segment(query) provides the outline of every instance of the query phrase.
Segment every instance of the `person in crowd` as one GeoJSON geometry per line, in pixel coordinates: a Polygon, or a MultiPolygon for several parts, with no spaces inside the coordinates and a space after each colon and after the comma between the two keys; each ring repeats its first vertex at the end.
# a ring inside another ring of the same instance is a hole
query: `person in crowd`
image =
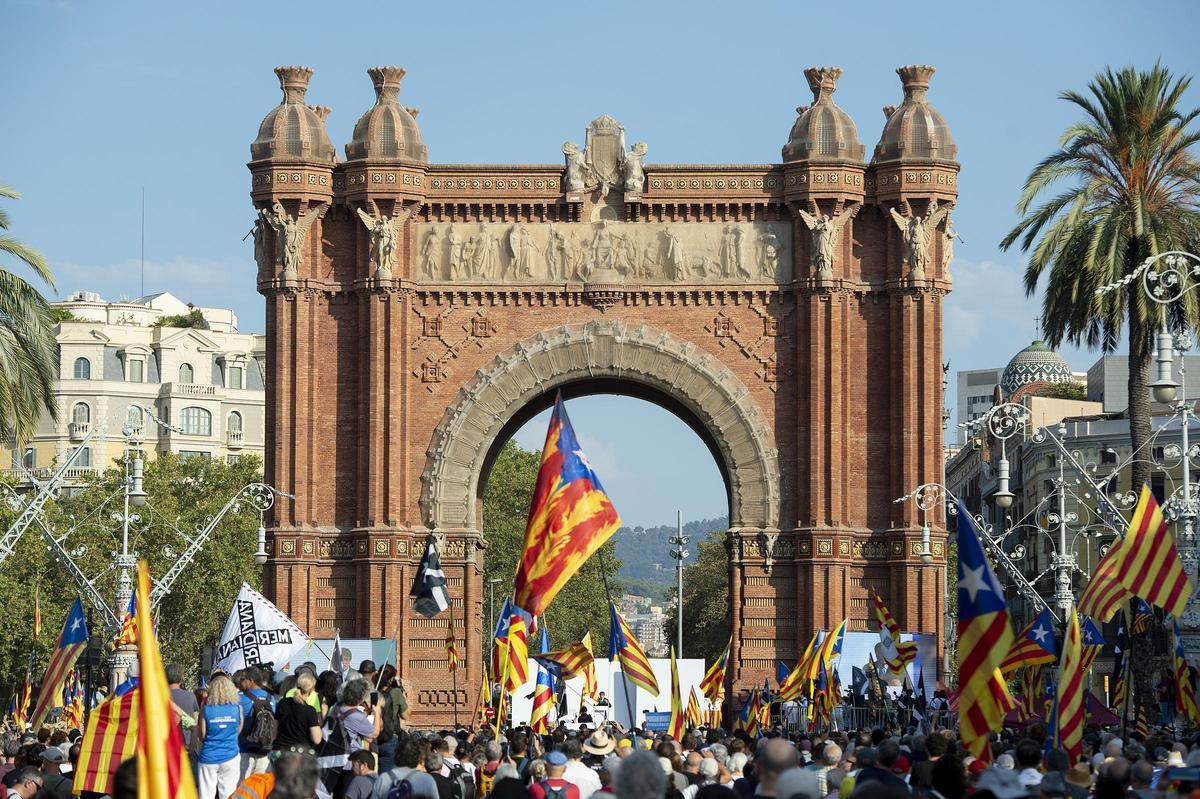
{"type": "Polygon", "coordinates": [[[315,690],[320,706],[320,715],[323,722],[328,715],[329,710],[337,704],[340,684],[338,674],[327,670],[318,675],[315,690]]]}
{"type": "MultiPolygon", "coordinates": [[[[569,758],[564,752],[556,750],[550,752],[545,756],[546,776],[529,787],[530,799],[583,799],[580,787],[568,779],[565,773],[568,767],[569,758]]],[[[662,795],[661,790],[656,799],[661,799],[662,795]]]]}
{"type": "Polygon", "coordinates": [[[577,739],[569,739],[563,742],[561,749],[567,759],[567,763],[563,773],[563,777],[578,788],[579,799],[587,799],[601,788],[597,773],[582,762],[583,751],[582,747],[577,739]]]}
{"type": "Polygon", "coordinates": [[[43,789],[46,799],[70,799],[72,795],[72,780],[63,771],[68,759],[66,753],[57,746],[51,746],[42,751],[41,757],[42,761],[41,766],[43,774],[43,789]]]}
{"type": "Polygon", "coordinates": [[[352,754],[349,759],[353,776],[347,787],[344,795],[346,799],[370,799],[377,776],[376,755],[370,751],[363,749],[352,754]]]}
{"type": "Polygon", "coordinates": [[[424,759],[422,742],[414,738],[406,738],[396,749],[394,767],[380,774],[375,782],[371,799],[388,799],[395,789],[396,795],[408,797],[423,797],[427,799],[440,799],[438,788],[432,776],[424,771],[424,759]]]}
{"type": "Polygon", "coordinates": [[[172,708],[179,722],[185,748],[191,750],[194,728],[198,719],[199,705],[194,692],[183,688],[184,668],[175,662],[166,666],[165,671],[171,698],[172,708]]]}
{"type": "Polygon", "coordinates": [[[226,799],[235,791],[239,782],[241,760],[239,752],[238,738],[243,726],[243,713],[238,694],[231,680],[220,674],[209,682],[209,699],[199,715],[196,733],[200,748],[197,757],[197,779],[199,796],[226,799]]]}
{"type": "Polygon", "coordinates": [[[315,678],[307,671],[303,671],[297,676],[294,689],[290,692],[290,696],[278,702],[275,712],[277,727],[274,745],[276,751],[293,750],[311,752],[323,741],[323,733],[318,710],[314,709],[310,701],[315,693],[315,678]]]}
{"type": "Polygon", "coordinates": [[[234,676],[240,691],[239,701],[242,714],[242,723],[238,738],[241,780],[252,774],[265,772],[269,766],[268,757],[274,745],[273,729],[275,705],[274,698],[267,689],[270,679],[260,666],[250,665],[234,676]]]}
{"type": "Polygon", "coordinates": [[[399,742],[399,736],[403,733],[408,715],[408,705],[404,692],[399,686],[396,680],[396,669],[392,664],[385,664],[379,679],[379,691],[382,703],[383,722],[377,744],[381,762],[387,763],[391,762],[399,742]]]}

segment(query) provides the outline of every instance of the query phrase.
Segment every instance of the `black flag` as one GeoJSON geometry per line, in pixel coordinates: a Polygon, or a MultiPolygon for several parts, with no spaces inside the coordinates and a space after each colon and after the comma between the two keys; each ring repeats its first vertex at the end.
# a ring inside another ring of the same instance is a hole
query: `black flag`
{"type": "Polygon", "coordinates": [[[449,607],[449,598],[446,587],[447,583],[435,548],[431,537],[417,573],[410,595],[415,597],[414,608],[426,618],[432,618],[449,607]]]}
{"type": "Polygon", "coordinates": [[[860,695],[866,695],[867,691],[867,677],[864,671],[855,665],[852,669],[852,689],[855,694],[860,695]]]}

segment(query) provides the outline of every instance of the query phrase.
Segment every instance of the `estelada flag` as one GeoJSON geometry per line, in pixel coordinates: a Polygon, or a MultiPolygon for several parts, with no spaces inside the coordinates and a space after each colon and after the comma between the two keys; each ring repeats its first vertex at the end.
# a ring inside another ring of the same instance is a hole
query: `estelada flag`
{"type": "MultiPolygon", "coordinates": [[[[137,739],[137,774],[139,799],[197,799],[197,791],[179,724],[172,709],[171,698],[148,604],[144,601],[138,604],[136,619],[139,656],[139,692],[141,696],[138,718],[140,727],[137,739]]],[[[148,565],[143,561],[139,562],[137,587],[141,596],[150,597],[150,581],[148,565]]]]}
{"type": "Polygon", "coordinates": [[[128,645],[129,646],[136,645],[136,621],[138,598],[137,592],[135,589],[131,594],[127,609],[122,620],[120,630],[112,645],[113,650],[128,645]]]}
{"type": "Polygon", "coordinates": [[[608,540],[620,525],[620,518],[587,460],[573,430],[560,392],[556,399],[547,435],[526,529],[523,552],[515,578],[514,604],[534,616],[542,615],[551,601],[588,558],[608,540]]]}
{"type": "Polygon", "coordinates": [[[87,645],[89,633],[80,598],[77,597],[66,619],[55,650],[52,655],[43,679],[33,714],[29,721],[31,728],[35,731],[39,729],[51,709],[59,704],[63,684],[69,672],[87,645]]]}
{"type": "Polygon", "coordinates": [[[112,778],[120,764],[136,754],[140,691],[135,689],[127,693],[110,697],[92,711],[85,733],[81,740],[81,749],[77,768],[73,776],[73,793],[79,795],[84,791],[111,795],[112,778]]]}

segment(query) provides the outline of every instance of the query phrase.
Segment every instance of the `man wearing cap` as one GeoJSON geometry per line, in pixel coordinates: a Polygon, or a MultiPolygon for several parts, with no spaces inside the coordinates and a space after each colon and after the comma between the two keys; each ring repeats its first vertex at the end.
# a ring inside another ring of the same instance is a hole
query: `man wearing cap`
{"type": "Polygon", "coordinates": [[[568,766],[568,758],[563,752],[558,750],[547,753],[544,759],[548,776],[540,782],[536,782],[530,786],[529,792],[530,799],[583,799],[579,787],[563,777],[568,766]]]}
{"type": "Polygon", "coordinates": [[[561,747],[567,761],[563,776],[565,780],[578,787],[579,799],[588,799],[602,787],[597,773],[582,762],[583,749],[577,739],[568,739],[561,747]]]}
{"type": "Polygon", "coordinates": [[[69,799],[72,795],[72,781],[61,773],[63,765],[67,762],[66,753],[59,747],[49,747],[42,752],[42,770],[44,783],[43,790],[45,795],[51,799],[69,799]]]}

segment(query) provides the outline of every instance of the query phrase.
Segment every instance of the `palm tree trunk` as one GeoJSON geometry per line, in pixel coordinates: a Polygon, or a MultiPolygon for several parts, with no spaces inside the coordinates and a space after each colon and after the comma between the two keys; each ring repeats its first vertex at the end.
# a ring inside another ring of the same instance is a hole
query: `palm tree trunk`
{"type": "Polygon", "coordinates": [[[1139,492],[1142,485],[1150,482],[1151,467],[1150,462],[1152,453],[1145,448],[1148,444],[1151,432],[1151,401],[1148,386],[1148,372],[1151,361],[1151,339],[1153,332],[1140,314],[1131,313],[1129,318],[1128,399],[1128,409],[1131,443],[1134,454],[1134,459],[1131,470],[1131,489],[1135,494],[1139,492]]]}

